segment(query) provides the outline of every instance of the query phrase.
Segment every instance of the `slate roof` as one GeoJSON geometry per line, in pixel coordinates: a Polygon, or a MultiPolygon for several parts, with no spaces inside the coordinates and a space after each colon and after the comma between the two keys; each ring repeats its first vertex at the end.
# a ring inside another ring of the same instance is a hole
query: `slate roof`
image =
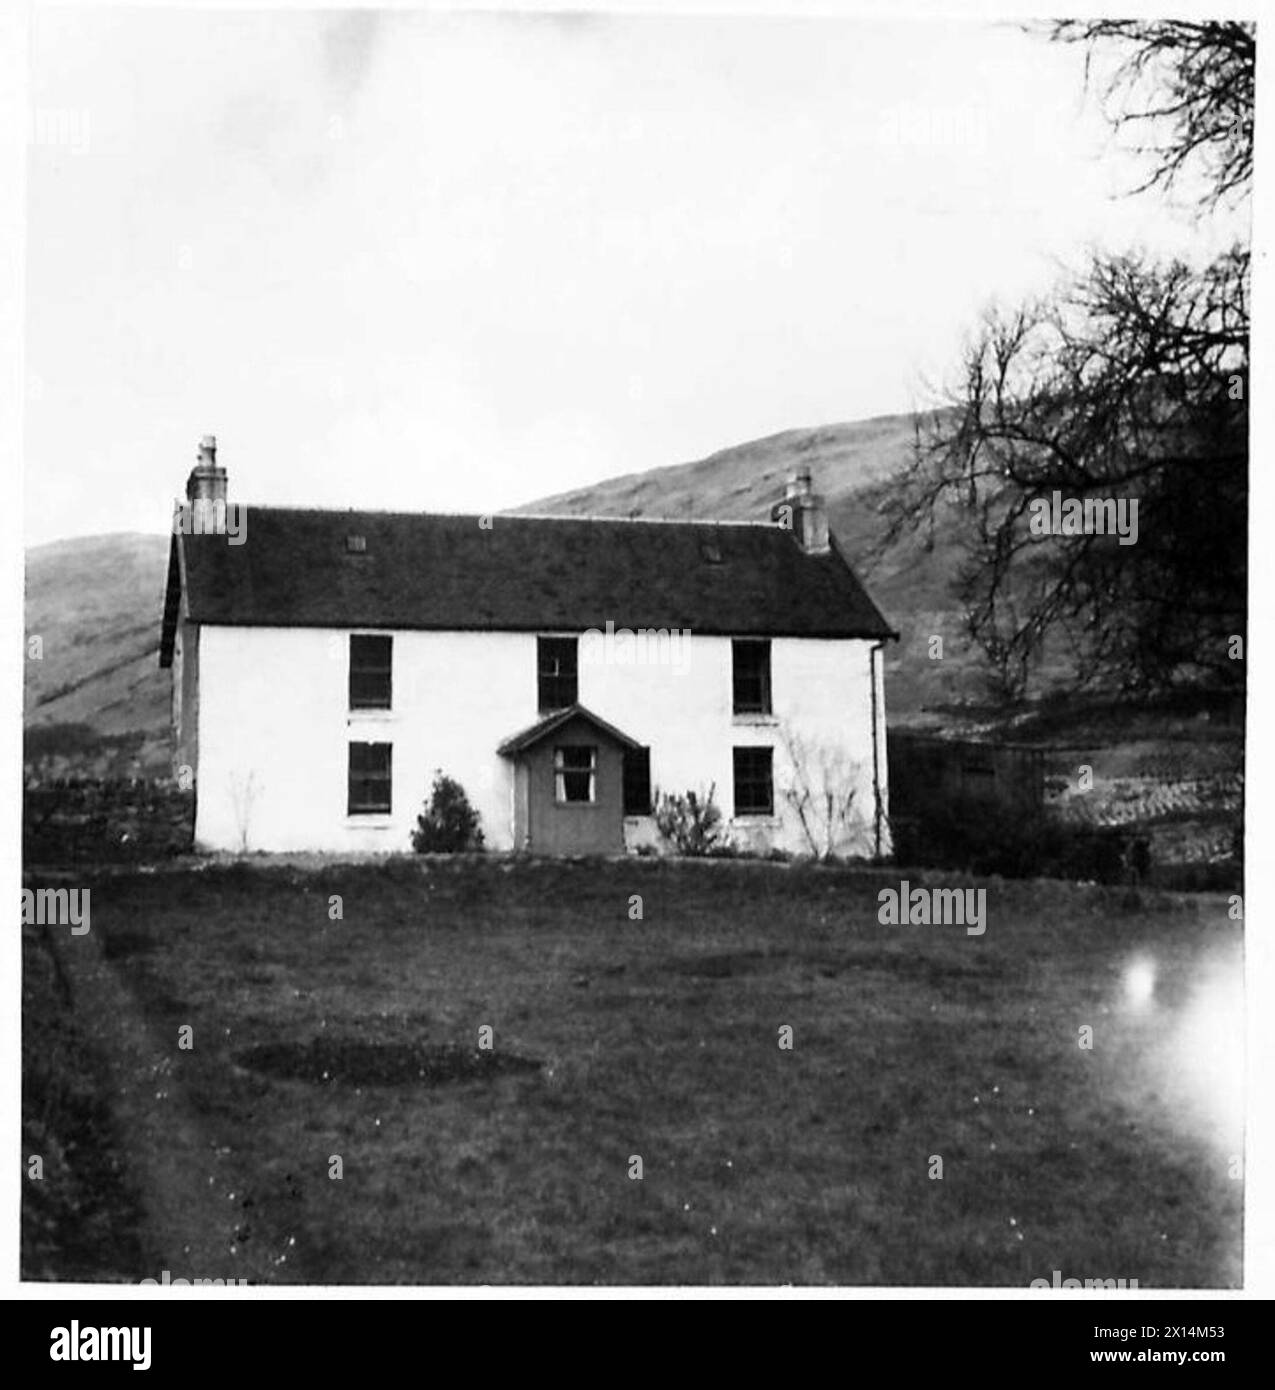
{"type": "Polygon", "coordinates": [[[217,625],[531,631],[604,629],[608,619],[618,627],[688,628],[696,634],[854,638],[897,637],[866,593],[834,542],[830,554],[806,555],[788,530],[768,524],[643,521],[494,515],[484,528],[478,516],[266,508],[243,505],[244,543],[235,545],[224,535],[173,535],[160,664],[169,665],[183,584],[192,621],[217,625]],[[348,536],[362,536],[366,549],[355,552],[346,545],[348,536]]]}

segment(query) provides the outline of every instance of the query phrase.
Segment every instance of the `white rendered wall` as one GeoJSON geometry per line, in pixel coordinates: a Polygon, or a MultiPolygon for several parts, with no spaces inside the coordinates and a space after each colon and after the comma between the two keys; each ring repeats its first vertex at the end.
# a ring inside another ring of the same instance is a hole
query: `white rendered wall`
{"type": "MultiPolygon", "coordinates": [[[[512,849],[512,764],[496,753],[497,744],[538,720],[535,633],[393,632],[393,711],[352,713],[348,708],[348,630],[204,627],[199,634],[197,845],[208,849],[404,851],[437,767],[460,782],[478,812],[489,849],[512,849]],[[348,743],[355,739],[393,744],[393,809],[388,817],[347,816],[348,743]]],[[[665,792],[706,791],[712,783],[734,839],[752,848],[810,849],[785,790],[799,783],[788,745],[798,745],[808,784],[819,801],[825,782],[855,788],[851,819],[834,827],[837,852],[871,854],[873,850],[873,775],[869,641],[772,640],[773,717],[732,715],[732,657],[729,637],[691,637],[682,646],[649,644],[629,665],[615,648],[592,652],[581,642],[579,702],[651,749],[652,784],[665,792]],[[736,743],[774,746],[775,816],[733,820],[733,747],[736,743]]],[[[649,825],[629,821],[625,832],[630,845],[652,839],[649,825]]],[[[816,833],[823,837],[827,824],[814,815],[816,833]]]]}

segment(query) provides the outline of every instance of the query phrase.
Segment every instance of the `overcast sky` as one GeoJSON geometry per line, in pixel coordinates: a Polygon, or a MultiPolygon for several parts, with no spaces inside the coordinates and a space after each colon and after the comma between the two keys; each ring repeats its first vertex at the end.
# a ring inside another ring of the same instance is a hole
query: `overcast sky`
{"type": "Polygon", "coordinates": [[[1167,214],[1158,198],[1114,198],[1138,179],[1083,90],[1082,55],[1007,26],[749,18],[554,18],[406,13],[44,10],[33,17],[26,302],[26,542],[120,530],[163,531],[203,433],[216,433],[235,499],[268,504],[491,511],[623,472],[674,463],[784,429],[912,409],[950,369],[964,333],[984,303],[1042,287],[1089,244],[1203,256],[1226,231],[1167,214]]]}

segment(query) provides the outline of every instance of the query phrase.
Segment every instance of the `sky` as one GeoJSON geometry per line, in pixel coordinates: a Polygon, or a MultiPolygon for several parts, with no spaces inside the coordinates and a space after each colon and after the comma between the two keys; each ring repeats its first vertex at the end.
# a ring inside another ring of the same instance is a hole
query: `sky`
{"type": "Polygon", "coordinates": [[[33,14],[27,179],[24,427],[26,544],[114,531],[164,532],[203,434],[216,434],[233,499],[256,504],[491,512],[622,473],[677,463],[782,430],[910,410],[934,398],[982,306],[1043,290],[1090,247],[1202,257],[1234,232],[1149,196],[1123,197],[1141,174],[1084,92],[1082,53],[1004,23],[742,17],[565,16],[316,10],[48,9],[33,14]]]}

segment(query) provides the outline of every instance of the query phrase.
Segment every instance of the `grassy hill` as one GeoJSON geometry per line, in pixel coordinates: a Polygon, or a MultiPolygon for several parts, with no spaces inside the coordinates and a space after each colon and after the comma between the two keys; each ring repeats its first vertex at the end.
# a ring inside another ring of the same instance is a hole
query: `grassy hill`
{"type": "Polygon", "coordinates": [[[25,716],[29,738],[44,747],[61,741],[79,756],[91,736],[102,747],[112,772],[152,771],[166,766],[165,740],[168,724],[169,675],[158,668],[158,651],[168,547],[168,536],[118,534],[61,541],[29,549],[26,555],[26,629],[28,640],[39,636],[42,648],[40,659],[26,659],[24,676],[25,716]]]}

